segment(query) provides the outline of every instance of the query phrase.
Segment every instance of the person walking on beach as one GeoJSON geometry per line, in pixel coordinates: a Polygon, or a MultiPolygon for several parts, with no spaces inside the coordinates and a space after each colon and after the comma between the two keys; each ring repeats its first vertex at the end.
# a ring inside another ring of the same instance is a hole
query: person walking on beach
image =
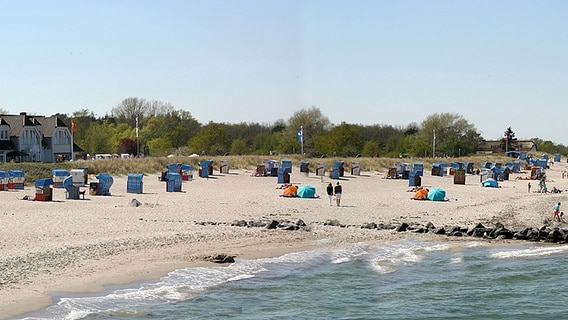
{"type": "Polygon", "coordinates": [[[559,201],[553,208],[553,220],[556,221],[561,222],[560,213],[560,208],[561,204],[559,201]]]}
{"type": "Polygon", "coordinates": [[[531,189],[531,184],[532,183],[528,182],[528,193],[530,193],[531,189]]]}
{"type": "Polygon", "coordinates": [[[329,201],[329,205],[332,206],[332,202],[333,198],[334,190],[332,183],[330,182],[327,187],[327,193],[329,201]]]}
{"type": "Polygon", "coordinates": [[[336,185],[334,188],[334,192],[337,206],[340,206],[340,204],[342,193],[342,187],[338,181],[336,185]]]}

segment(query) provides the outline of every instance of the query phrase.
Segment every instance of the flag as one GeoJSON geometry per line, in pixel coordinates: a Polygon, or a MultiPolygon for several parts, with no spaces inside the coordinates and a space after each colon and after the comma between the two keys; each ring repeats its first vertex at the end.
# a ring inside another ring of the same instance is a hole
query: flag
{"type": "Polygon", "coordinates": [[[71,121],[71,127],[72,131],[75,131],[76,130],[76,126],[73,118],[71,121]]]}
{"type": "Polygon", "coordinates": [[[297,133],[298,137],[298,142],[302,143],[303,141],[303,127],[301,127],[298,131],[297,133]]]}

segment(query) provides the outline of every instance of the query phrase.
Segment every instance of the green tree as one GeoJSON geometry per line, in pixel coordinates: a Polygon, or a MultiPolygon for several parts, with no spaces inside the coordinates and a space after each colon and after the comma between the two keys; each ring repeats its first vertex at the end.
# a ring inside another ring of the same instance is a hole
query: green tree
{"type": "Polygon", "coordinates": [[[504,131],[504,136],[501,141],[501,147],[502,151],[507,152],[512,150],[516,150],[518,147],[518,142],[516,137],[515,139],[515,134],[510,126],[504,131]]]}
{"type": "Polygon", "coordinates": [[[331,155],[352,157],[362,152],[364,142],[363,141],[357,126],[343,122],[342,124],[334,128],[327,134],[322,135],[315,140],[315,147],[323,154],[331,155]]]}
{"type": "Polygon", "coordinates": [[[378,144],[374,141],[366,141],[363,146],[362,155],[368,157],[374,157],[379,155],[380,150],[378,144]]]}
{"type": "Polygon", "coordinates": [[[537,150],[539,151],[539,156],[541,152],[542,153],[546,153],[550,155],[560,152],[561,148],[553,143],[552,141],[548,140],[537,139],[533,139],[533,140],[537,146],[537,150]]]}
{"type": "Polygon", "coordinates": [[[297,131],[295,131],[293,135],[290,132],[290,130],[284,130],[286,131],[274,133],[272,138],[275,140],[275,148],[279,153],[286,154],[292,154],[301,152],[301,144],[297,140],[297,131]]]}
{"type": "Polygon", "coordinates": [[[297,133],[300,128],[303,128],[304,136],[303,135],[304,152],[309,153],[313,150],[314,142],[314,138],[329,131],[332,127],[328,118],[322,114],[319,108],[313,106],[309,109],[302,109],[295,112],[289,119],[285,130],[283,130],[284,135],[280,140],[280,148],[287,151],[280,151],[282,152],[291,153],[290,148],[297,150],[301,150],[301,145],[297,140],[297,133]],[[294,147],[290,146],[295,142],[296,146],[294,147]]]}
{"type": "Polygon", "coordinates": [[[115,133],[116,129],[112,124],[105,123],[101,124],[95,123],[91,123],[86,133],[85,144],[84,149],[93,156],[96,153],[114,153],[117,149],[119,142],[112,139],[115,133]]]}
{"type": "Polygon", "coordinates": [[[204,152],[208,155],[221,155],[230,151],[230,139],[226,131],[226,128],[222,124],[211,122],[200,129],[197,135],[189,141],[188,145],[191,151],[199,154],[204,152]]]}
{"type": "Polygon", "coordinates": [[[247,154],[248,152],[246,143],[244,139],[235,139],[231,141],[230,153],[233,155],[240,155],[247,154]]]}
{"type": "Polygon", "coordinates": [[[195,136],[200,129],[201,125],[192,117],[188,111],[182,110],[174,110],[164,115],[152,116],[146,119],[146,124],[140,131],[141,141],[147,143],[152,155],[166,155],[174,152],[178,155],[184,148],[190,139],[195,136]]]}
{"type": "Polygon", "coordinates": [[[460,115],[453,113],[436,113],[430,115],[422,122],[421,127],[418,133],[419,137],[432,146],[437,155],[447,155],[458,156],[458,154],[465,155],[474,153],[482,138],[473,125],[471,124],[460,115]]]}
{"type": "Polygon", "coordinates": [[[88,132],[92,124],[96,124],[97,120],[95,117],[93,112],[87,109],[80,109],[80,110],[73,112],[71,118],[72,119],[67,119],[66,125],[71,129],[71,120],[75,123],[75,129],[77,130],[73,131],[73,135],[74,143],[92,155],[94,151],[89,149],[87,140],[89,137],[88,132]]]}

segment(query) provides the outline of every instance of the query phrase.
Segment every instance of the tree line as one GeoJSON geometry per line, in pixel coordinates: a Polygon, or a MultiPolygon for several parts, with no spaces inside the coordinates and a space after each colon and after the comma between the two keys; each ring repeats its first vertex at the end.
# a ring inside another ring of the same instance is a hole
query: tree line
{"type": "MultiPolygon", "coordinates": [[[[178,109],[166,102],[129,97],[113,108],[110,115],[97,117],[87,108],[69,114],[56,114],[71,127],[71,121],[75,123],[74,142],[89,154],[102,153],[126,153],[134,155],[141,153],[153,156],[203,154],[213,156],[228,154],[241,155],[297,154],[301,152],[301,145],[298,138],[298,128],[303,127],[303,152],[308,157],[338,156],[343,157],[365,156],[370,157],[380,156],[389,157],[410,156],[421,157],[444,156],[465,156],[474,154],[484,139],[474,126],[460,115],[455,113],[436,113],[428,115],[421,123],[410,123],[406,127],[381,124],[367,125],[344,123],[332,124],[319,108],[314,107],[298,110],[287,120],[279,119],[272,123],[201,123],[186,110],[178,109]]],[[[539,152],[567,154],[565,146],[535,138],[539,152]]],[[[510,127],[503,133],[509,143],[502,143],[502,151],[513,150],[515,141],[514,133],[510,127]]]]}

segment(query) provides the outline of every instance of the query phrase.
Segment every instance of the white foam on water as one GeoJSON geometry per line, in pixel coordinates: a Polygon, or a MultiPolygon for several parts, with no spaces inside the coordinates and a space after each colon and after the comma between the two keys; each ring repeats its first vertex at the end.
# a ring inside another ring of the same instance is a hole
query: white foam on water
{"type": "Polygon", "coordinates": [[[448,251],[446,250],[450,249],[450,245],[446,244],[436,244],[428,246],[427,246],[423,249],[427,252],[442,251],[448,251]]]}
{"type": "Polygon", "coordinates": [[[564,253],[568,251],[568,246],[549,246],[545,247],[534,247],[525,249],[507,250],[494,253],[491,254],[491,257],[497,259],[523,258],[537,257],[542,256],[547,256],[557,254],[564,253]]]}
{"type": "Polygon", "coordinates": [[[465,243],[464,247],[469,248],[483,247],[487,246],[487,244],[480,241],[472,241],[465,243]]]}
{"type": "Polygon", "coordinates": [[[238,275],[240,276],[236,276],[228,279],[227,281],[237,281],[241,280],[248,279],[255,277],[255,275],[238,275]]]}
{"type": "Polygon", "coordinates": [[[448,250],[451,246],[444,244],[433,243],[434,244],[409,240],[408,240],[385,244],[372,253],[371,265],[379,274],[384,274],[393,272],[404,266],[416,264],[423,260],[427,253],[431,252],[448,250]]]}
{"type": "Polygon", "coordinates": [[[349,246],[327,250],[316,250],[291,253],[276,257],[251,260],[244,260],[238,259],[229,266],[188,268],[176,270],[155,282],[143,282],[132,288],[115,290],[109,293],[91,296],[71,297],[63,297],[54,305],[46,309],[42,318],[26,318],[29,319],[60,319],[78,320],[97,313],[127,312],[131,310],[146,309],[150,308],[154,305],[191,299],[203,292],[225,283],[259,277],[266,279],[285,277],[303,272],[305,270],[324,263],[343,263],[356,259],[368,259],[367,243],[358,243],[349,246]]]}
{"type": "Polygon", "coordinates": [[[337,264],[345,263],[351,261],[351,259],[347,257],[342,257],[344,258],[339,258],[332,261],[332,263],[337,264]]]}
{"type": "Polygon", "coordinates": [[[347,262],[364,257],[368,255],[367,248],[368,248],[368,244],[361,242],[345,247],[337,248],[331,252],[331,262],[335,264],[343,263],[347,262]]]}
{"type": "Polygon", "coordinates": [[[71,312],[65,317],[65,320],[76,320],[81,319],[89,315],[90,313],[83,311],[77,310],[75,310],[71,312]]]}
{"type": "Polygon", "coordinates": [[[464,260],[463,261],[463,257],[455,257],[451,259],[450,260],[450,264],[462,264],[464,260]]]}

